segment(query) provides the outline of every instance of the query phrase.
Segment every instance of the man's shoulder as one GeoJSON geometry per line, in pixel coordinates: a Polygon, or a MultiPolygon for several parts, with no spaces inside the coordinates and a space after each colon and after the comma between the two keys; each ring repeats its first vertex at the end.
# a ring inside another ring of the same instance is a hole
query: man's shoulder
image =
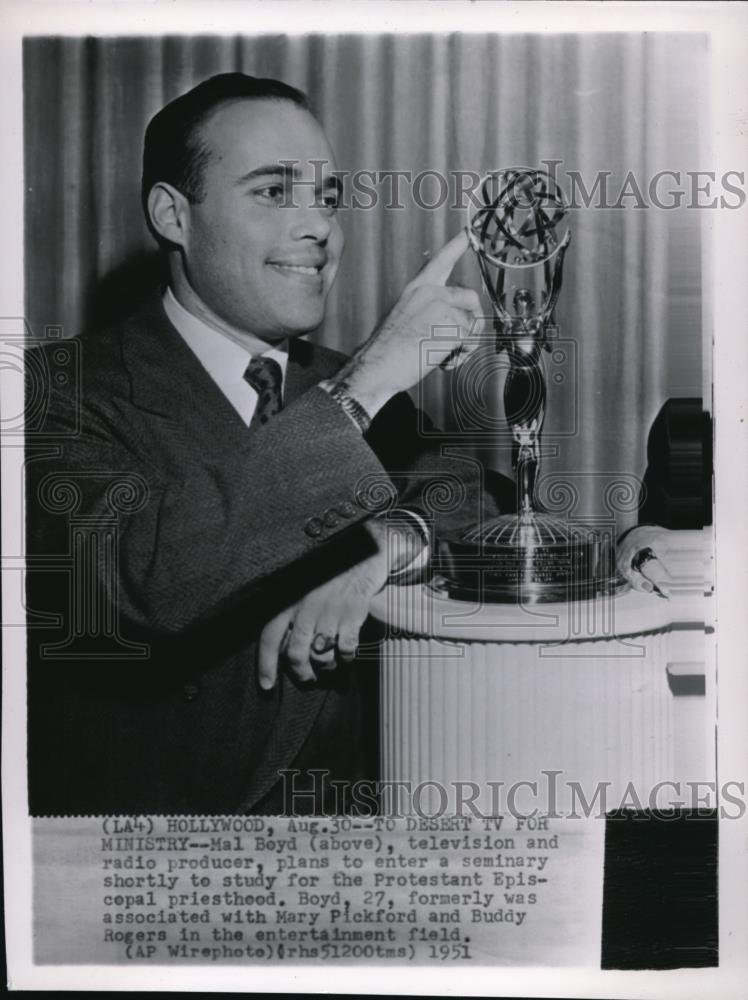
{"type": "Polygon", "coordinates": [[[82,402],[110,401],[122,395],[129,395],[133,364],[149,364],[137,345],[159,334],[167,322],[160,307],[160,297],[151,296],[134,308],[126,317],[97,328],[93,326],[73,337],[41,340],[27,347],[25,368],[27,398],[45,397],[47,407],[81,406],[82,402]]]}
{"type": "Polygon", "coordinates": [[[94,324],[72,337],[40,339],[29,346],[29,350],[40,358],[51,358],[62,348],[66,348],[79,362],[85,357],[100,364],[108,362],[117,366],[121,364],[122,356],[122,345],[127,337],[134,332],[146,333],[163,327],[167,321],[160,304],[161,298],[152,294],[148,298],[141,301],[120,318],[103,324],[94,324]]]}

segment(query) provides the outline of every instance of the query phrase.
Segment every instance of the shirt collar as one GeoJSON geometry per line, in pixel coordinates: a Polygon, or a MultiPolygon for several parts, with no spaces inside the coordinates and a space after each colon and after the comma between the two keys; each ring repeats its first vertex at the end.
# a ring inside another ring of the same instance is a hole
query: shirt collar
{"type": "Polygon", "coordinates": [[[221,390],[231,399],[243,387],[250,388],[242,377],[252,356],[262,355],[277,361],[285,378],[288,359],[288,344],[285,340],[281,345],[273,347],[251,334],[244,335],[241,341],[233,339],[221,331],[210,326],[185,308],[175,297],[170,287],[167,288],[162,302],[168,318],[221,390]]]}

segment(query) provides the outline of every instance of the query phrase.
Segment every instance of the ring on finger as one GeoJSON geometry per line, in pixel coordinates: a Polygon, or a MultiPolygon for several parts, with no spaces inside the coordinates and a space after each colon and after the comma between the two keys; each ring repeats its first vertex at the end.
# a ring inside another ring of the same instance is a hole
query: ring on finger
{"type": "Polygon", "coordinates": [[[314,636],[311,646],[311,652],[317,655],[322,655],[334,650],[336,643],[336,637],[318,631],[314,636]]]}
{"type": "Polygon", "coordinates": [[[631,567],[633,570],[641,573],[643,568],[648,562],[657,561],[657,557],[650,547],[646,547],[637,551],[632,558],[631,563],[631,567]]]}

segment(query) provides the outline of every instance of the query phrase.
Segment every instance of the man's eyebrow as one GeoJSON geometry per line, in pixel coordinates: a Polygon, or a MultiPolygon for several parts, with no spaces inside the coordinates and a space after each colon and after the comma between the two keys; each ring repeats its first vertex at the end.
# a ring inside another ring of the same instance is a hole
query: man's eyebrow
{"type": "Polygon", "coordinates": [[[251,170],[239,178],[237,183],[241,184],[260,177],[279,177],[285,179],[290,178],[299,178],[299,171],[287,164],[274,163],[260,166],[251,170]]]}

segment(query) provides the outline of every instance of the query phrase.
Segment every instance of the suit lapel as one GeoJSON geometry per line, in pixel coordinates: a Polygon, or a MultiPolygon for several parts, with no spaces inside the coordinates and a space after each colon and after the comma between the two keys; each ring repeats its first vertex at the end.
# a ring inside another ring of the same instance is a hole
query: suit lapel
{"type": "Polygon", "coordinates": [[[167,422],[167,434],[177,452],[183,446],[190,450],[203,449],[211,455],[235,452],[247,430],[246,425],[184,340],[170,322],[163,308],[161,292],[152,295],[124,325],[122,336],[123,361],[130,377],[131,399],[136,407],[167,422]]]}
{"type": "Polygon", "coordinates": [[[289,357],[284,390],[284,401],[288,405],[319,382],[330,377],[338,371],[345,359],[342,355],[328,349],[314,345],[306,341],[296,339],[289,342],[289,357]]]}

